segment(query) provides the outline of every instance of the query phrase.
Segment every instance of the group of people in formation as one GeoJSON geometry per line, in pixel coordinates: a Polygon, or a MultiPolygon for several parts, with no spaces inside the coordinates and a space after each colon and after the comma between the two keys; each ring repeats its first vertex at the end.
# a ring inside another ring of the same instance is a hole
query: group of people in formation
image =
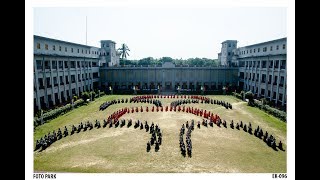
{"type": "Polygon", "coordinates": [[[191,133],[194,129],[194,120],[192,120],[190,126],[189,125],[188,120],[186,123],[186,128],[184,124],[183,124],[180,130],[179,137],[179,144],[181,153],[185,158],[187,153],[188,157],[192,157],[192,146],[191,133]],[[185,133],[185,129],[187,129],[186,136],[186,143],[184,143],[184,139],[183,137],[185,133]]]}
{"type": "Polygon", "coordinates": [[[232,109],[232,107],[231,103],[223,101],[217,100],[202,96],[196,95],[181,95],[181,96],[171,94],[173,95],[149,95],[135,96],[131,98],[128,101],[128,98],[124,99],[120,99],[108,101],[105,102],[100,105],[99,110],[104,110],[110,106],[114,104],[121,103],[148,103],[153,104],[157,107],[162,107],[162,103],[161,101],[156,99],[157,98],[179,98],[179,97],[184,100],[180,100],[174,101],[170,105],[174,107],[179,106],[183,104],[198,103],[215,104],[224,106],[227,109],[232,109]]]}

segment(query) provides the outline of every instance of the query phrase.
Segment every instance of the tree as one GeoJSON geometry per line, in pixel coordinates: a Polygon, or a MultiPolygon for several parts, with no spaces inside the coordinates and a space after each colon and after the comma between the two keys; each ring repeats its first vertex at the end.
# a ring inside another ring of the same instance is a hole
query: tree
{"type": "Polygon", "coordinates": [[[127,56],[129,56],[128,50],[129,52],[130,50],[127,45],[123,43],[121,46],[121,48],[118,48],[118,53],[119,53],[122,60],[127,58],[127,56]]]}
{"type": "Polygon", "coordinates": [[[253,106],[254,106],[254,96],[252,92],[250,91],[249,91],[245,93],[245,98],[249,100],[248,103],[248,105],[253,106]]]}

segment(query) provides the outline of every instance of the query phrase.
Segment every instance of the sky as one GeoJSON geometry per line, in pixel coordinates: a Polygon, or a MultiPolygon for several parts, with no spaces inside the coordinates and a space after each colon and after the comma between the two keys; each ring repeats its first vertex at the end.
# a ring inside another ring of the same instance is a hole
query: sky
{"type": "Polygon", "coordinates": [[[119,48],[122,43],[126,43],[130,50],[128,59],[141,59],[147,57],[152,57],[156,58],[167,57],[187,59],[196,57],[203,58],[217,59],[218,54],[221,50],[221,42],[228,40],[238,40],[238,47],[280,38],[287,37],[287,7],[241,7],[219,8],[181,8],[177,7],[167,8],[154,8],[106,7],[73,7],[69,8],[65,7],[33,7],[33,34],[61,40],[83,44],[86,44],[86,16],[87,18],[87,45],[100,47],[100,40],[112,40],[116,42],[116,48],[119,48]]]}

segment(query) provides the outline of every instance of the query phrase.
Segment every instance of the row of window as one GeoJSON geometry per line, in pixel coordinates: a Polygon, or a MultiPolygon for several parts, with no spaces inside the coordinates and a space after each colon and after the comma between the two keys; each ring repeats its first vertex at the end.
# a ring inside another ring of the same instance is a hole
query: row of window
{"type": "MultiPolygon", "coordinates": [[[[240,74],[240,78],[243,78],[246,80],[257,81],[259,81],[259,76],[258,72],[256,78],[255,77],[255,73],[248,73],[247,71],[246,75],[245,79],[244,77],[244,73],[242,71],[240,74]]],[[[284,76],[280,76],[280,80],[279,85],[281,87],[283,87],[284,83],[284,76]]],[[[266,83],[266,74],[262,74],[261,84],[262,83],[266,83]]],[[[275,75],[274,78],[273,85],[277,85],[278,78],[279,77],[275,75]]],[[[271,84],[272,80],[272,75],[269,75],[268,82],[268,84],[271,84]]]]}
{"type": "MultiPolygon", "coordinates": [[[[100,55],[102,54],[97,51],[93,51],[81,49],[81,53],[84,54],[91,54],[100,55]]],[[[49,45],[47,44],[45,44],[44,47],[45,50],[49,50],[49,45]]],[[[41,49],[41,44],[39,43],[37,43],[37,49],[41,49]]],[[[56,45],[52,45],[52,50],[55,51],[56,51],[56,45]]],[[[62,46],[57,46],[59,51],[62,51],[63,47],[62,49],[62,46]]],[[[68,47],[64,47],[64,51],[67,52],[68,52],[68,47]]],[[[71,53],[74,53],[74,49],[72,48],[70,48],[71,53]]],[[[80,49],[78,47],[77,52],[78,53],[80,53],[80,49]]]]}
{"type": "Polygon", "coordinates": [[[98,62],[91,61],[87,62],[89,61],[52,61],[46,60],[44,61],[40,60],[36,60],[36,65],[38,70],[42,70],[43,68],[48,69],[52,68],[53,69],[57,69],[57,68],[61,69],[68,68],[70,65],[70,68],[91,67],[98,67],[98,62]]]}
{"type": "MultiPolygon", "coordinates": [[[[240,50],[240,55],[252,53],[256,53],[256,49],[258,53],[259,51],[260,53],[260,48],[253,48],[255,49],[250,49],[249,51],[249,49],[241,51],[240,50]]],[[[263,52],[267,52],[268,50],[268,48],[267,47],[263,47],[262,50],[263,52]]],[[[273,51],[273,46],[270,46],[269,49],[269,51],[273,51]]],[[[282,47],[282,49],[285,49],[286,48],[286,44],[283,44],[282,47]]],[[[279,45],[276,45],[276,50],[279,50],[279,45]]]]}
{"type": "MultiPolygon", "coordinates": [[[[246,85],[246,89],[249,90],[250,90],[254,93],[256,94],[257,93],[258,95],[258,87],[254,88],[254,86],[246,85]]],[[[272,91],[268,90],[267,97],[272,98],[272,99],[276,100],[276,97],[277,93],[275,92],[273,92],[273,96],[271,97],[271,92],[272,91]]],[[[265,95],[265,89],[261,88],[261,92],[260,94],[263,98],[265,95]]],[[[278,100],[281,101],[282,101],[283,97],[283,94],[281,93],[279,93],[278,100]]]]}
{"type": "Polygon", "coordinates": [[[260,61],[241,61],[240,60],[239,65],[240,67],[244,67],[251,68],[249,67],[256,68],[266,68],[268,66],[270,68],[275,68],[275,69],[280,67],[280,69],[285,69],[286,67],[286,60],[270,60],[268,61],[261,61],[262,62],[261,65],[263,66],[260,66],[260,61]]]}
{"type": "MultiPolygon", "coordinates": [[[[86,74],[82,74],[81,78],[79,73],[78,76],[78,82],[85,81],[83,80],[88,80],[93,78],[97,78],[99,77],[98,73],[88,73],[90,74],[84,73],[86,74]]],[[[47,89],[48,88],[52,87],[51,80],[51,78],[50,77],[46,77],[45,82],[43,78],[38,78],[39,85],[39,89],[44,89],[44,84],[46,84],[47,89]]],[[[76,82],[75,75],[71,75],[71,80],[70,82],[68,76],[62,77],[64,76],[59,76],[60,84],[61,85],[69,84],[71,82],[71,83],[75,83],[76,82]]],[[[53,77],[53,86],[58,86],[59,84],[57,80],[59,79],[57,77],[53,77]]]]}

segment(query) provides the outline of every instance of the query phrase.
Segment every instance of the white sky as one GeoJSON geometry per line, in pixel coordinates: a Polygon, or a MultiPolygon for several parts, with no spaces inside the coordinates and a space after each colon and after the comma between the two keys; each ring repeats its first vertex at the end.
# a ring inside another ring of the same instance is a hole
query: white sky
{"type": "Polygon", "coordinates": [[[128,59],[139,59],[150,56],[157,58],[168,56],[175,58],[188,58],[197,57],[216,58],[221,48],[221,42],[228,39],[238,40],[238,47],[285,37],[287,36],[287,8],[283,7],[244,7],[222,8],[181,8],[177,7],[167,8],[156,8],[104,7],[100,8],[92,7],[85,8],[81,7],[74,7],[70,8],[60,7],[38,7],[34,9],[34,34],[47,37],[68,41],[82,44],[86,44],[86,15],[88,20],[87,27],[87,41],[88,45],[100,47],[100,40],[108,39],[113,40],[117,43],[117,48],[123,43],[127,44],[131,51],[128,59]]]}

